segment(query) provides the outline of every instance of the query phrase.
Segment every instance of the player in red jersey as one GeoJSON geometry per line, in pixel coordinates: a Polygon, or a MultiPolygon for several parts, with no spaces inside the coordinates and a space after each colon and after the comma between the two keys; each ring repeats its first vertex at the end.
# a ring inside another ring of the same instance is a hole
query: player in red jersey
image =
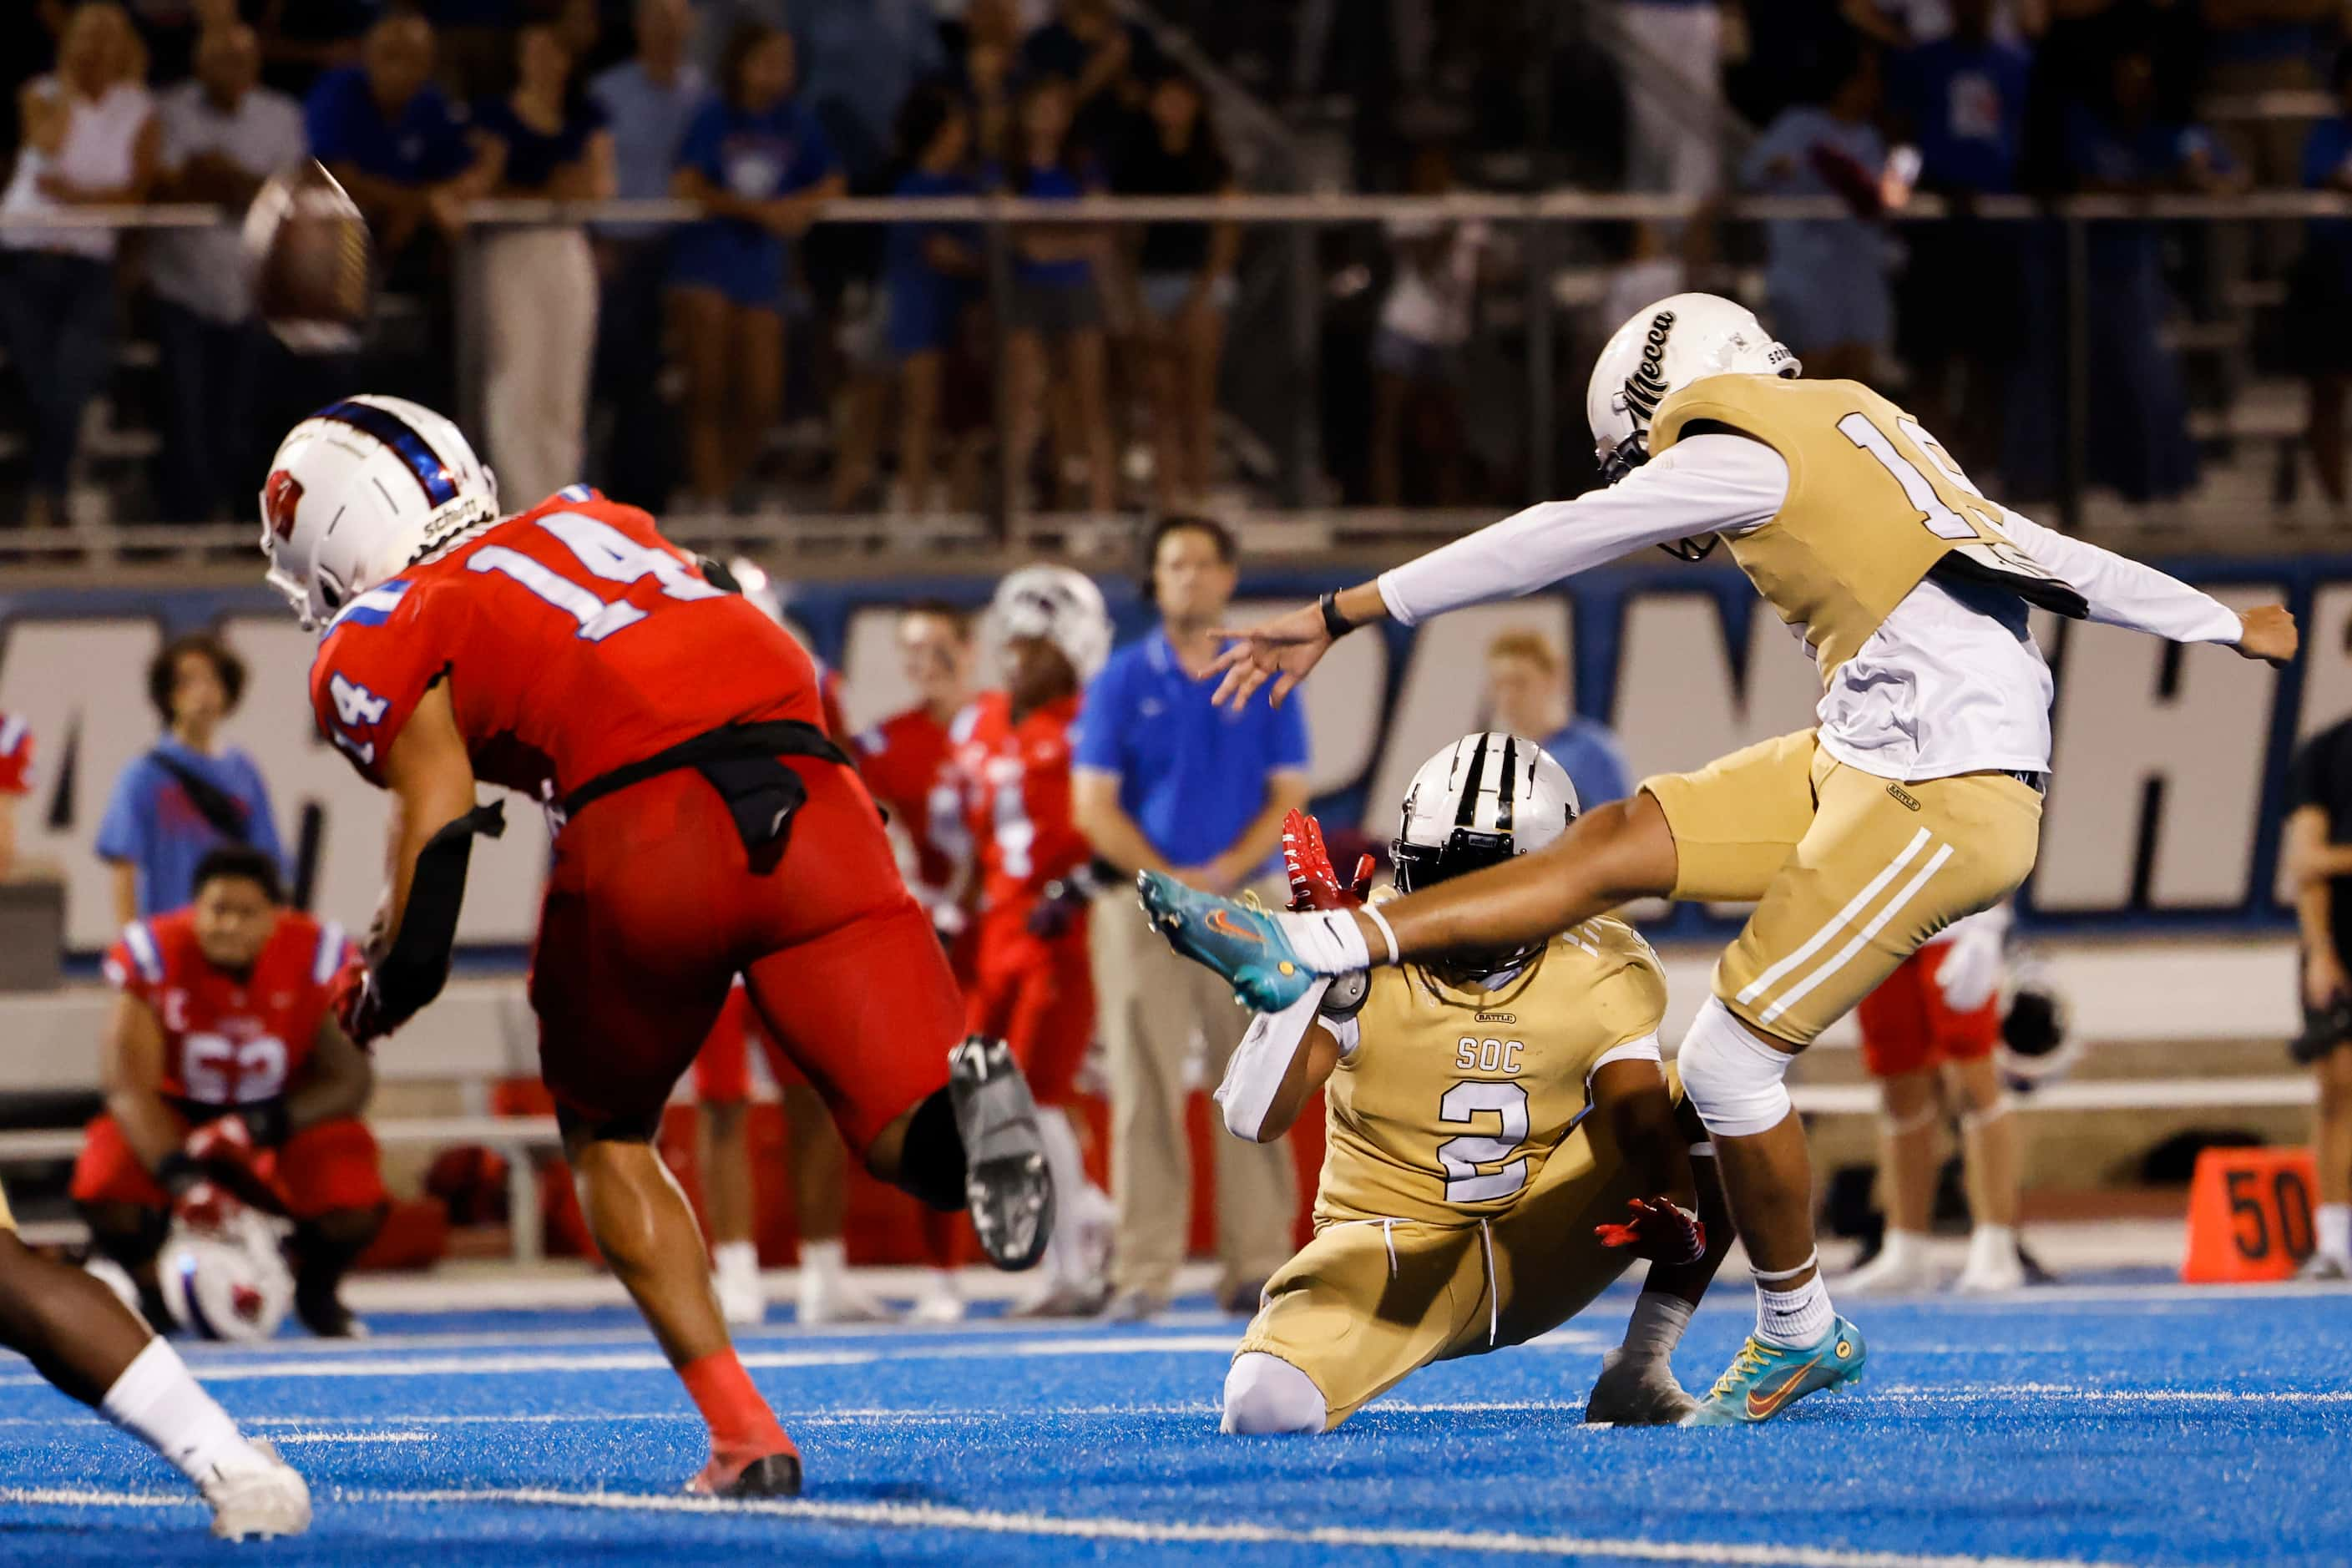
{"type": "Polygon", "coordinates": [[[1956,921],[1904,963],[1856,1007],[1864,1066],[1881,1086],[1883,1107],[1880,1193],[1888,1223],[1878,1256],[1839,1283],[1846,1295],[1929,1290],[1940,1278],[1928,1238],[1947,1105],[1957,1108],[1972,1233],[1969,1250],[1955,1288],[1969,1294],[2016,1289],[2028,1281],[2016,1235],[2021,1154],[2010,1094],[1994,1056],[2001,1030],[2000,995],[2011,910],[2004,903],[1956,921]]]}
{"type": "Polygon", "coordinates": [[[960,722],[941,792],[972,846],[978,883],[974,977],[967,992],[967,1024],[976,1032],[1005,1039],[1027,1073],[1041,1107],[1040,1122],[1061,1205],[1061,1224],[1046,1258],[1047,1289],[1024,1310],[1034,1315],[1090,1315],[1103,1306],[1111,1214],[1108,1197],[1087,1184],[1067,1106],[1095,1028],[1095,1002],[1087,911],[1096,884],[1087,874],[1092,850],[1073,819],[1071,798],[1071,742],[1084,683],[1108,655],[1112,631],[1098,589],[1070,568],[1040,564],[1004,578],[991,610],[1003,634],[1008,689],[981,694],[960,722]]]}
{"type": "Polygon", "coordinates": [[[851,747],[866,784],[907,837],[912,862],[909,888],[925,905],[949,947],[950,963],[960,982],[969,984],[971,951],[965,912],[956,900],[961,857],[969,847],[952,810],[942,815],[935,797],[952,744],[951,736],[973,695],[971,630],[965,612],[943,602],[927,601],[905,606],[896,630],[905,679],[917,696],[917,704],[885,719],[852,738],[851,747]]]}
{"type": "Polygon", "coordinates": [[[106,976],[120,990],[106,1049],[106,1109],[89,1123],[70,1190],[99,1249],[132,1278],[151,1321],[165,1325],[155,1260],[175,1210],[200,1219],[217,1215],[227,1191],[292,1217],[297,1314],[316,1335],[345,1338],[359,1331],[338,1295],[341,1279],[380,1227],[388,1202],[373,1139],[360,1118],[373,1084],[371,1066],[331,1014],[332,984],[355,952],[340,928],[284,907],[275,860],[248,846],[223,846],[199,862],[192,906],[129,925],[105,961],[106,976]]]}
{"type": "Polygon", "coordinates": [[[16,858],[16,805],[30,789],[29,772],[33,756],[33,740],[26,723],[19,718],[0,712],[0,880],[8,877],[16,858]]]}
{"type": "MultiPolygon", "coordinates": [[[[850,742],[862,776],[890,817],[910,889],[928,910],[960,987],[970,990],[977,935],[964,904],[964,884],[971,847],[950,800],[942,807],[942,775],[955,731],[970,722],[973,652],[971,625],[963,610],[936,600],[908,605],[899,617],[896,632],[905,679],[918,698],[917,704],[856,735],[850,742]]],[[[924,1245],[932,1267],[909,1311],[910,1321],[936,1325],[958,1321],[966,1314],[955,1268],[961,1246],[961,1230],[952,1215],[925,1214],[924,1245]]]]}
{"type": "Polygon", "coordinates": [[[388,915],[343,1003],[356,1039],[386,1035],[434,997],[446,979],[472,835],[495,829],[497,808],[476,806],[478,780],[542,801],[559,826],[530,973],[541,1064],[596,1245],[633,1296],[710,1427],[712,1458],[691,1489],[731,1497],[797,1492],[800,1458],[730,1346],[690,1211],[651,1145],[664,1101],[709,1032],[738,973],[763,1019],[827,1102],[848,1143],[874,1173],[943,1209],[969,1204],[982,1244],[1001,1268],[1033,1265],[1051,1231],[1052,1194],[1026,1083],[1002,1044],[963,1038],[960,999],[927,920],[899,879],[874,801],[822,727],[815,668],[791,635],[661,537],[648,515],[575,486],[502,519],[492,479],[451,423],[403,400],[363,396],[332,405],[297,426],[278,448],[261,499],[269,579],[324,636],[310,677],[317,722],[363,776],[394,795],[388,915]]]}

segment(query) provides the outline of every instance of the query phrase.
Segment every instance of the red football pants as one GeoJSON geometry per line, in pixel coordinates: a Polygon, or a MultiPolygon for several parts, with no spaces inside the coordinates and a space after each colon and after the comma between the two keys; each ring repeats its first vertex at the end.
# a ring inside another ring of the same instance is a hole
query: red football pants
{"type": "Polygon", "coordinates": [[[540,1023],[541,1074],[557,1105],[584,1121],[654,1120],[712,1030],[739,973],[772,1037],[825,1100],[852,1151],[861,1159],[883,1129],[947,1083],[947,1053],[963,1031],[961,1001],[927,917],[903,885],[877,808],[853,771],[822,760],[787,759],[808,786],[779,867],[756,875],[724,801],[698,772],[665,773],[591,805],[558,836],[533,959],[530,994],[540,1023]]]}
{"type": "Polygon", "coordinates": [[[1983,1058],[1993,1051],[2000,1030],[1998,995],[1976,1009],[1959,1013],[1946,1004],[1935,979],[1950,944],[1936,942],[1914,953],[1856,1007],[1864,1065],[1873,1077],[1886,1078],[1925,1070],[1944,1063],[1983,1058]]]}
{"type": "Polygon", "coordinates": [[[736,1105],[749,1101],[751,1093],[750,1047],[755,1037],[774,1082],[780,1088],[806,1080],[766,1031],[751,1005],[747,990],[740,984],[731,986],[717,1023],[695,1058],[693,1073],[697,1100],[706,1104],[736,1105]]]}
{"type": "Polygon", "coordinates": [[[1020,1063],[1039,1104],[1063,1105],[1074,1099],[1076,1079],[1094,1036],[1096,1003],[1087,926],[1082,918],[1071,931],[1050,940],[1031,936],[1023,925],[1025,911],[1015,910],[985,919],[981,926],[973,982],[967,997],[966,1018],[968,1031],[1004,1039],[1020,1063]]]}
{"type": "MultiPolygon", "coordinates": [[[[258,1153],[255,1172],[278,1198],[289,1215],[299,1220],[313,1219],[334,1211],[374,1208],[390,1201],[380,1173],[377,1145],[366,1125],[354,1117],[323,1121],[291,1135],[282,1145],[258,1153]]],[[[151,1209],[169,1209],[173,1201],[138,1160],[111,1114],[102,1113],[86,1128],[86,1140],[69,1189],[75,1202],[89,1204],[126,1204],[151,1209]]]]}

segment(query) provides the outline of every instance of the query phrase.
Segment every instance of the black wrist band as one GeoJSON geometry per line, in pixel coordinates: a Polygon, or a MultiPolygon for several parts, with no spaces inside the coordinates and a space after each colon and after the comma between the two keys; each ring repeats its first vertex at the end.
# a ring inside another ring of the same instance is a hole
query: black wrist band
{"type": "Polygon", "coordinates": [[[1327,591],[1318,597],[1318,605],[1327,636],[1335,642],[1357,627],[1356,624],[1348,620],[1337,605],[1338,595],[1336,591],[1327,591]]]}
{"type": "Polygon", "coordinates": [[[175,1149],[165,1155],[157,1164],[154,1173],[157,1184],[176,1199],[203,1179],[202,1172],[193,1158],[183,1150],[175,1149]]]}

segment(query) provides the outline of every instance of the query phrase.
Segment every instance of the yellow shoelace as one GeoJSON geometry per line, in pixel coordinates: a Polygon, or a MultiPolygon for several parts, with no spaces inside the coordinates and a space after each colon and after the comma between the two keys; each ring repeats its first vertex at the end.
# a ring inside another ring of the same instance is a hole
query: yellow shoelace
{"type": "Polygon", "coordinates": [[[1727,1397],[1741,1375],[1762,1372],[1766,1363],[1766,1353],[1759,1342],[1751,1335],[1746,1341],[1734,1361],[1711,1391],[1710,1398],[1727,1397]]]}

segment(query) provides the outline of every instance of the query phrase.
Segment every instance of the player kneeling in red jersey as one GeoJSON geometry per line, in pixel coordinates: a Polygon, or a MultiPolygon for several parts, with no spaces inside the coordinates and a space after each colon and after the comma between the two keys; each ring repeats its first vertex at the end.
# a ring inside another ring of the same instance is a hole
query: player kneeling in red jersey
{"type": "Polygon", "coordinates": [[[386,1035],[436,995],[446,976],[473,834],[499,830],[499,808],[476,806],[478,779],[545,803],[558,828],[530,979],[542,1063],[594,1240],[641,1310],[710,1427],[713,1456],[690,1489],[729,1496],[792,1494],[800,1487],[800,1458],[731,1349],[690,1209],[651,1144],[665,1100],[711,1029],[735,975],[871,1172],[942,1209],[970,1205],[980,1241],[1001,1268],[1034,1265],[1050,1235],[1053,1194],[1026,1083],[1003,1045],[962,1036],[961,1004],[929,921],[898,877],[878,811],[841,750],[824,735],[814,666],[791,635],[661,537],[649,516],[575,486],[501,519],[492,479],[453,424],[402,400],[362,396],[332,405],[298,425],[278,449],[262,497],[268,578],[324,636],[310,677],[320,729],[367,780],[394,795],[388,919],[341,1005],[357,1040],[386,1035]]]}
{"type": "Polygon", "coordinates": [[[150,1321],[165,1325],[155,1261],[175,1211],[201,1224],[240,1200],[292,1217],[297,1315],[317,1335],[343,1338],[360,1331],[337,1293],[343,1276],[380,1227],[388,1203],[373,1137],[359,1118],[373,1088],[373,1068],[331,1014],[332,984],[354,951],[340,928],[283,907],[275,860],[249,846],[215,848],[198,864],[192,906],[128,926],[105,962],[107,976],[120,990],[106,1047],[107,1109],[90,1123],[71,1188],[100,1250],[132,1277],[150,1321]]]}
{"type": "MultiPolygon", "coordinates": [[[[967,1022],[976,1032],[1004,1038],[1029,1076],[1043,1110],[1039,1121],[1062,1209],[1060,1229],[1047,1255],[1047,1290],[1021,1310],[1032,1316],[1082,1316],[1099,1311],[1108,1293],[1105,1269],[1112,1223],[1109,1198],[1087,1184],[1067,1107],[1094,1031],[1095,1006],[1087,910],[1096,886],[1087,874],[1092,850],[1073,818],[1071,795],[1072,726],[1077,721],[1082,682],[1098,670],[1110,651],[1111,629],[1100,594],[1090,580],[1067,567],[1038,565],[1017,571],[1004,579],[991,608],[1003,639],[1009,689],[981,694],[959,725],[942,779],[980,879],[974,973],[967,993],[967,1022]]],[[[933,838],[953,837],[947,824],[939,824],[933,838]]]]}

